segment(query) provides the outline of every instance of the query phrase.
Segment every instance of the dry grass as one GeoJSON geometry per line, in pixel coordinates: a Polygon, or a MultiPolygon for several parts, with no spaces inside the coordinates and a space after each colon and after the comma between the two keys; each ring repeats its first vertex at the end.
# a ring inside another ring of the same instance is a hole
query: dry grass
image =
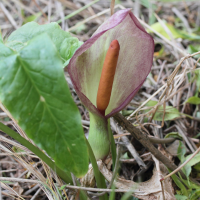
{"type": "MultiPolygon", "coordinates": [[[[182,136],[191,154],[197,149],[196,140],[191,139],[199,132],[198,117],[199,107],[184,103],[188,98],[195,95],[197,86],[196,83],[196,73],[199,69],[199,61],[195,56],[200,54],[200,51],[189,55],[187,49],[188,45],[194,42],[186,39],[175,39],[167,26],[163,23],[163,19],[172,24],[176,24],[176,17],[179,18],[180,27],[189,33],[200,26],[200,6],[199,1],[171,3],[164,3],[151,0],[152,6],[156,4],[157,8],[153,11],[151,6],[147,7],[140,5],[139,1],[124,0],[119,4],[115,6],[115,10],[131,7],[135,15],[139,18],[140,22],[146,29],[151,30],[155,43],[163,46],[165,50],[165,54],[159,57],[155,52],[154,62],[151,73],[148,77],[144,85],[125,110],[129,112],[128,120],[139,127],[142,131],[157,137],[163,138],[167,132],[178,131],[182,136]],[[154,16],[168,34],[170,38],[170,40],[151,28],[148,24],[150,17],[153,17],[152,12],[158,13],[154,16]],[[167,106],[171,106],[178,109],[181,114],[179,118],[174,119],[170,121],[164,121],[167,106]],[[152,119],[160,106],[163,106],[162,122],[152,119]],[[150,108],[145,105],[151,100],[159,101],[156,105],[150,108]],[[144,122],[145,118],[148,118],[148,122],[144,122]]],[[[76,0],[72,1],[58,0],[24,0],[20,1],[16,0],[3,0],[0,4],[0,25],[3,37],[5,38],[9,36],[11,32],[18,28],[29,19],[34,16],[39,24],[43,24],[60,20],[62,29],[70,32],[81,40],[86,41],[93,33],[100,24],[110,15],[109,2],[102,0],[66,20],[65,17],[83,6],[89,4],[92,0],[76,0]]],[[[62,182],[53,171],[27,149],[13,140],[3,133],[0,134],[0,157],[1,161],[0,172],[0,177],[8,177],[9,182],[1,182],[2,199],[14,199],[14,197],[20,199],[64,199],[74,199],[77,193],[72,190],[64,190],[59,192],[58,188],[62,186],[62,182]],[[34,181],[27,183],[22,183],[20,179],[29,179],[34,181]]],[[[27,137],[7,112],[0,112],[0,119],[3,123],[16,130],[24,137],[27,137]]],[[[86,132],[88,131],[89,119],[87,112],[74,92],[72,92],[75,101],[78,106],[82,116],[83,126],[86,132]]],[[[69,84],[71,82],[67,77],[69,84]]],[[[144,157],[141,153],[140,157],[144,157]]]]}

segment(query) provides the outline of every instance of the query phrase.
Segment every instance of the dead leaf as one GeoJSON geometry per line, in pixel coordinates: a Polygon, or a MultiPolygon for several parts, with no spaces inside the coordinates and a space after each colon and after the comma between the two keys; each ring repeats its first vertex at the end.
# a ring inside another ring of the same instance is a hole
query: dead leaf
{"type": "MultiPolygon", "coordinates": [[[[134,190],[134,192],[133,196],[143,200],[150,200],[148,199],[157,200],[162,200],[162,191],[160,181],[160,177],[156,167],[155,168],[154,166],[153,175],[150,180],[146,181],[147,182],[138,183],[128,180],[118,177],[116,181],[114,182],[116,187],[116,188],[121,189],[130,190],[134,190]]],[[[168,179],[164,182],[164,186],[165,200],[176,200],[176,199],[173,192],[173,188],[171,183],[171,179],[168,179]]],[[[99,169],[106,179],[110,182],[112,178],[112,172],[107,169],[105,165],[102,161],[97,161],[99,169]]],[[[167,174],[168,172],[164,166],[165,165],[160,165],[160,172],[163,176],[167,174]]]]}
{"type": "Polygon", "coordinates": [[[104,161],[104,162],[106,165],[109,171],[111,169],[112,163],[112,156],[110,153],[105,160],[104,161]]]}
{"type": "Polygon", "coordinates": [[[81,186],[86,187],[94,187],[95,185],[95,179],[93,169],[91,163],[89,166],[89,169],[87,173],[84,177],[80,179],[81,186]]]}
{"type": "Polygon", "coordinates": [[[177,156],[177,152],[179,145],[179,140],[175,140],[171,145],[167,147],[167,151],[172,155],[175,156],[177,156]]]}
{"type": "MultiPolygon", "coordinates": [[[[158,79],[158,75],[154,75],[154,79],[157,83],[158,79]]],[[[159,52],[157,52],[153,54],[155,55],[153,56],[158,56],[157,53],[159,54],[159,52]]]]}
{"type": "Polygon", "coordinates": [[[18,193],[20,196],[22,194],[24,190],[19,184],[20,183],[15,183],[12,189],[18,193]]]}

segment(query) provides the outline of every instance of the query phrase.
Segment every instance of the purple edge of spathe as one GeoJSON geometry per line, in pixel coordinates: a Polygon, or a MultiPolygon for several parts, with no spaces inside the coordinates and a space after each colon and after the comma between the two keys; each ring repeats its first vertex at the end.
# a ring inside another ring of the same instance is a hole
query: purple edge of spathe
{"type": "MultiPolygon", "coordinates": [[[[130,7],[129,9],[126,9],[118,11],[118,12],[122,12],[120,14],[119,20],[115,20],[115,23],[107,29],[96,34],[86,41],[75,53],[69,63],[68,68],[68,70],[69,76],[72,72],[73,74],[71,67],[78,56],[79,56],[89,48],[90,48],[95,41],[102,35],[109,30],[115,27],[121,23],[126,17],[129,14],[135,25],[143,32],[147,34],[146,36],[149,37],[150,40],[152,40],[152,49],[149,51],[152,55],[153,58],[154,48],[154,42],[153,38],[149,35],[138,21],[136,17],[132,14],[130,7]]],[[[146,77],[144,79],[141,83],[126,99],[121,105],[114,109],[108,114],[105,116],[103,116],[100,112],[91,102],[83,93],[79,90],[75,80],[70,76],[71,78],[71,80],[75,88],[75,90],[79,92],[88,102],[87,102],[89,106],[93,108],[92,110],[95,110],[96,112],[99,116],[104,118],[107,119],[114,115],[116,113],[123,109],[131,100],[138,91],[139,89],[143,84],[151,70],[151,67],[150,67],[146,77]]],[[[109,19],[111,22],[114,15],[109,18],[109,19]]],[[[151,66],[152,66],[153,61],[152,59],[151,66]]]]}

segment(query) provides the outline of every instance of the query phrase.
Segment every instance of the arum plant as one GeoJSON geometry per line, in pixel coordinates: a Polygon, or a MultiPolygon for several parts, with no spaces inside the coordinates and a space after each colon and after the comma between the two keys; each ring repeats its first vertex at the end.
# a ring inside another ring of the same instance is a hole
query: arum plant
{"type": "MultiPolygon", "coordinates": [[[[109,118],[121,110],[130,102],[145,80],[150,71],[152,65],[154,48],[154,42],[152,38],[139,23],[135,16],[131,13],[131,9],[125,9],[117,12],[113,15],[104,23],[100,26],[90,39],[83,44],[75,53],[69,62],[68,71],[77,93],[82,102],[89,111],[90,117],[90,127],[88,140],[93,150],[96,159],[105,159],[110,150],[110,144],[113,143],[113,138],[111,134],[109,118]]],[[[111,154],[115,154],[114,149],[111,154]]]]}
{"type": "MultiPolygon", "coordinates": [[[[111,134],[109,118],[122,109],[128,104],[144,82],[150,70],[152,63],[154,44],[152,37],[146,32],[131,12],[131,9],[125,9],[117,12],[101,25],[90,39],[83,44],[76,38],[71,37],[69,33],[62,31],[57,23],[52,23],[41,26],[35,23],[30,23],[26,24],[11,34],[7,40],[3,40],[0,33],[0,101],[12,116],[14,120],[34,143],[48,154],[47,157],[42,151],[26,140],[7,128],[0,122],[0,130],[2,130],[23,144],[41,158],[52,168],[58,172],[60,177],[65,173],[63,180],[71,183],[70,172],[74,173],[76,176],[81,177],[87,172],[88,167],[89,157],[94,167],[95,174],[98,187],[105,187],[98,169],[95,159],[105,159],[111,148],[114,162],[115,160],[115,151],[114,140],[111,134]],[[68,71],[77,93],[83,103],[90,112],[90,128],[88,142],[85,138],[81,122],[81,117],[77,107],[73,101],[66,81],[64,76],[63,67],[69,63],[68,71]]],[[[106,195],[100,199],[107,199],[106,195]]]]}

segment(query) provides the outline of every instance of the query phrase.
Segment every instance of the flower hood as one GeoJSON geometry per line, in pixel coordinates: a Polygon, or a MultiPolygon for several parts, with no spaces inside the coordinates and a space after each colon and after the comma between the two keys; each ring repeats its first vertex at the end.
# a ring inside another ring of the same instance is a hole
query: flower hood
{"type": "Polygon", "coordinates": [[[114,40],[118,40],[120,47],[120,51],[118,61],[114,78],[110,101],[105,114],[105,118],[109,118],[121,110],[130,102],[145,80],[150,71],[152,65],[154,48],[154,42],[152,38],[140,24],[134,15],[132,14],[131,9],[125,9],[117,12],[101,25],[89,40],[86,41],[76,52],[72,58],[68,66],[68,71],[77,93],[82,102],[90,112],[97,115],[101,115],[101,114],[96,107],[96,101],[98,88],[102,69],[106,54],[110,44],[114,40]]]}

